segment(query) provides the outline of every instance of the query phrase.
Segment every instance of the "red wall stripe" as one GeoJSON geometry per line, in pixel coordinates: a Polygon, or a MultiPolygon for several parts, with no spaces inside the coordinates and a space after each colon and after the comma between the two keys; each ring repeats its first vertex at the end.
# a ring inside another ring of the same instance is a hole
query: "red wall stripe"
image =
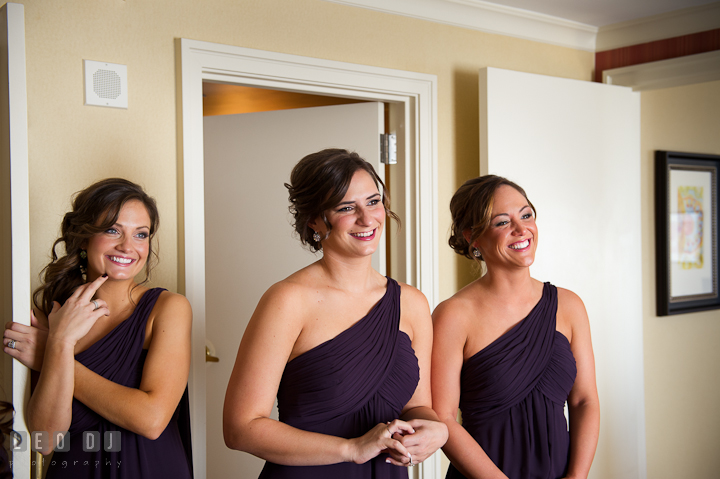
{"type": "Polygon", "coordinates": [[[720,50],[720,28],[703,32],[666,39],[611,50],[596,52],[595,65],[595,82],[602,82],[602,74],[604,70],[669,59],[717,50],[720,50]]]}

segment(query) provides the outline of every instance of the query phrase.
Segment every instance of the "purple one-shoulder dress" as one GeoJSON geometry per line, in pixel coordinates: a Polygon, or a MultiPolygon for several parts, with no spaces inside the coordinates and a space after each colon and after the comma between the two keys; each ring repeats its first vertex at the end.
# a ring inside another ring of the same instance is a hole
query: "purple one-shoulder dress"
{"type": "MultiPolygon", "coordinates": [[[[378,424],[397,419],[405,405],[412,397],[419,381],[419,366],[408,336],[399,330],[400,316],[400,285],[388,277],[386,294],[364,318],[332,339],[291,360],[286,366],[278,390],[279,420],[299,429],[346,438],[360,437],[378,424]]],[[[381,455],[363,464],[343,463],[321,466],[285,466],[267,462],[260,476],[263,479],[291,478],[296,479],[407,479],[406,468],[385,463],[386,455],[381,455]]]]}
{"type": "MultiPolygon", "coordinates": [[[[460,408],[462,412],[463,426],[501,470],[511,479],[553,479],[563,477],[567,470],[569,450],[569,434],[563,408],[577,374],[575,360],[566,337],[556,330],[557,288],[545,282],[541,299],[527,317],[505,334],[467,360],[461,369],[461,385],[460,408]]],[[[465,478],[451,463],[446,479],[465,478]]]]}
{"type": "MultiPolygon", "coordinates": [[[[73,398],[69,452],[55,452],[50,460],[47,479],[145,479],[166,477],[176,479],[192,479],[192,465],[190,443],[189,411],[187,390],[166,429],[156,440],[151,440],[120,427],[108,421],[77,400],[73,398]],[[112,452],[117,446],[104,438],[107,431],[120,431],[120,451],[112,452]],[[84,431],[98,431],[101,439],[99,444],[83,436],[84,431]],[[95,452],[89,451],[87,446],[92,444],[100,449],[95,452]]],[[[147,351],[143,349],[147,320],[159,296],[165,289],[153,288],[144,293],[131,316],[86,350],[76,355],[75,359],[96,373],[118,384],[133,388],[139,387],[147,351]]]]}

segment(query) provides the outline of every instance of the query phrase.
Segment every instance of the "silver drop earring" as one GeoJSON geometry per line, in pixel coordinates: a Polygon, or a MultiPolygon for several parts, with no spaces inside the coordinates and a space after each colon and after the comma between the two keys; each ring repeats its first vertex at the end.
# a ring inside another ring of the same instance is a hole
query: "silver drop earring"
{"type": "Polygon", "coordinates": [[[313,234],[313,240],[317,243],[319,243],[321,240],[321,235],[317,232],[315,231],[313,234]]]}
{"type": "Polygon", "coordinates": [[[476,248],[474,248],[473,251],[473,256],[476,258],[482,258],[482,255],[480,251],[476,248]]]}

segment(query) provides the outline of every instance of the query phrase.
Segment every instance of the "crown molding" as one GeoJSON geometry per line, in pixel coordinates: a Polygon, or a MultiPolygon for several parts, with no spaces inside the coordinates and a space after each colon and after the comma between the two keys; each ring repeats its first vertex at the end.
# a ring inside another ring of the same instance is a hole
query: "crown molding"
{"type": "Polygon", "coordinates": [[[642,91],[673,87],[711,81],[720,80],[720,51],[709,52],[653,62],[606,70],[603,73],[603,83],[630,87],[635,91],[642,91]]]}
{"type": "Polygon", "coordinates": [[[600,27],[597,36],[596,51],[605,51],[670,38],[711,30],[720,27],[720,2],[717,2],[697,7],[692,7],[621,23],[600,27]]]}
{"type": "Polygon", "coordinates": [[[594,52],[598,28],[590,25],[516,8],[504,6],[480,0],[324,0],[329,2],[347,5],[460,27],[566,47],[585,51],[594,52]]]}

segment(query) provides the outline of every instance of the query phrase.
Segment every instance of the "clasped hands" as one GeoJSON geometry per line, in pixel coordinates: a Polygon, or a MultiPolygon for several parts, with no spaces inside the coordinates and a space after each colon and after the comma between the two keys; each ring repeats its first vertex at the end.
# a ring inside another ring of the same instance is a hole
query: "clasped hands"
{"type": "Polygon", "coordinates": [[[408,421],[396,420],[383,424],[379,424],[363,436],[352,440],[356,451],[351,460],[356,463],[363,463],[382,453],[388,454],[387,462],[397,466],[410,467],[423,462],[438,449],[443,446],[447,438],[447,428],[442,422],[423,419],[413,419],[408,421]]]}

